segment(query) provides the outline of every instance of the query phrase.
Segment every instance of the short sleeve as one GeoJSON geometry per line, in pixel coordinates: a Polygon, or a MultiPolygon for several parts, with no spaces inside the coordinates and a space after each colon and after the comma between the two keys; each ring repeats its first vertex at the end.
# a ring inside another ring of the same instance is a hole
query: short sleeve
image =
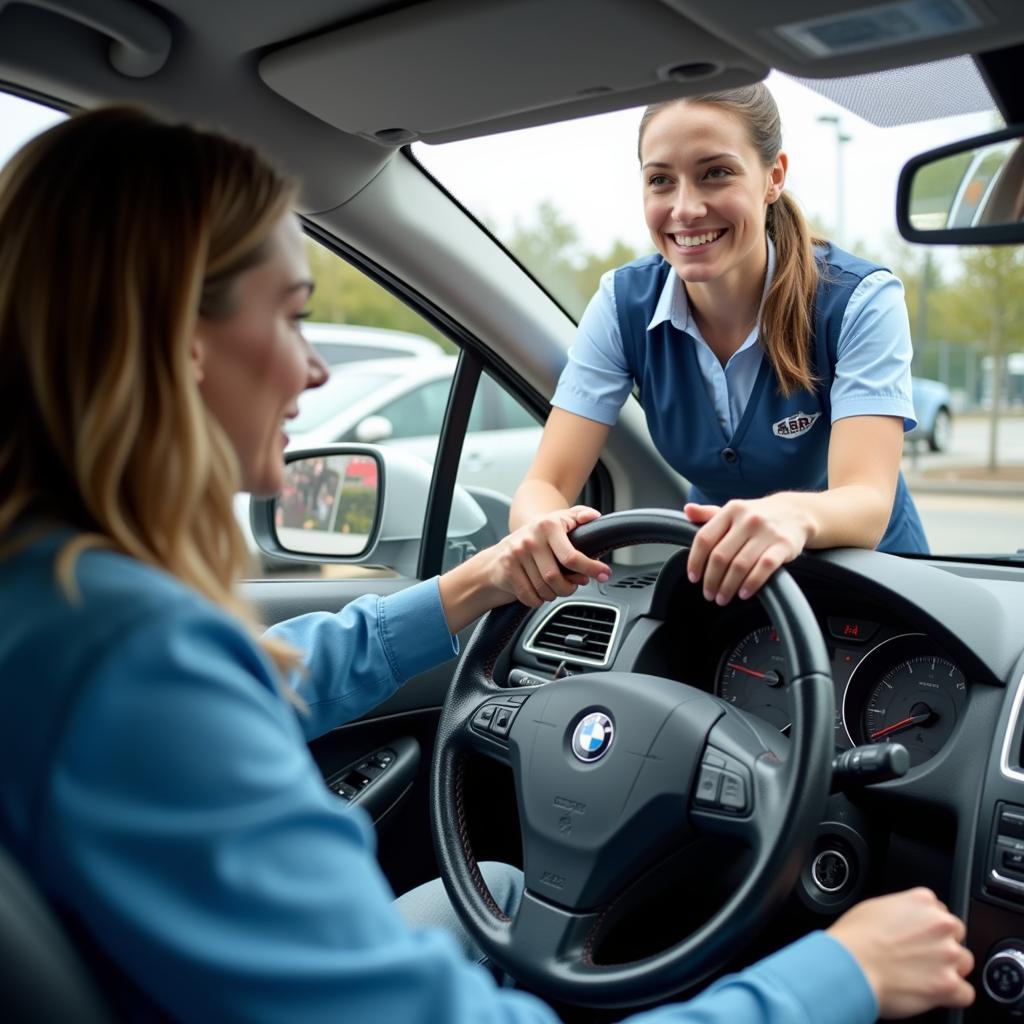
{"type": "Polygon", "coordinates": [[[633,385],[633,379],[626,365],[622,340],[616,311],[614,291],[614,271],[609,271],[602,276],[598,290],[589,303],[580,322],[574,342],[568,353],[568,361],[561,375],[551,405],[612,427],[616,421],[620,410],[629,395],[633,385]]]}
{"type": "Polygon", "coordinates": [[[865,415],[898,416],[903,418],[905,431],[917,425],[912,398],[911,374],[912,344],[903,287],[899,279],[888,271],[880,270],[865,277],[851,295],[844,314],[838,342],[835,374],[830,393],[833,422],[843,418],[865,415]]]}

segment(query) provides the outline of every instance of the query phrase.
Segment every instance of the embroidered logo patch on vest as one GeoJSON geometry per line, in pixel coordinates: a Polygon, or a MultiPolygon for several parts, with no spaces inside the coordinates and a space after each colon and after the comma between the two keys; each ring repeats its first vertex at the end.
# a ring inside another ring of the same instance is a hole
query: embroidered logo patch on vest
{"type": "Polygon", "coordinates": [[[773,434],[778,437],[787,438],[793,438],[804,434],[811,429],[820,416],[821,412],[805,413],[801,411],[791,416],[775,422],[772,426],[773,434]]]}

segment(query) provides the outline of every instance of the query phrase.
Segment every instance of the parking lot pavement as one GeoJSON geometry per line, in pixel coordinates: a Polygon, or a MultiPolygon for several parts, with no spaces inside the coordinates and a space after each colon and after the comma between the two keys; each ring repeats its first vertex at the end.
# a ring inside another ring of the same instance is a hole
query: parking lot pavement
{"type": "Polygon", "coordinates": [[[1009,554],[1024,548],[1024,497],[997,497],[986,495],[929,493],[914,495],[930,546],[933,553],[943,555],[962,553],[1009,554]]]}

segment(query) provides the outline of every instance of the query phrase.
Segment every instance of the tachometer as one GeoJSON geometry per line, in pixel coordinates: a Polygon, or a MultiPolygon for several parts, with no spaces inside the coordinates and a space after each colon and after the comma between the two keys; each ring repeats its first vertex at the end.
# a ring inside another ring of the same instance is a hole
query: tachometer
{"type": "Polygon", "coordinates": [[[963,711],[966,701],[966,680],[960,668],[923,635],[901,636],[878,646],[863,661],[850,680],[844,708],[847,724],[862,743],[899,742],[907,748],[913,765],[921,764],[936,754],[949,739],[963,711]]]}
{"type": "Polygon", "coordinates": [[[782,731],[787,731],[791,724],[791,713],[788,693],[784,686],[785,661],[777,634],[771,626],[765,626],[748,634],[732,649],[728,651],[719,669],[716,690],[717,695],[745,711],[756,715],[782,731]]]}

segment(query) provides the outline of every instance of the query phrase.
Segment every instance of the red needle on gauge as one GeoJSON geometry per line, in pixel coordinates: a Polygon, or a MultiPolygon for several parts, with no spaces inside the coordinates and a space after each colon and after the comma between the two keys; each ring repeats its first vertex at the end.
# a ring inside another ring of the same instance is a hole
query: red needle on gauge
{"type": "Polygon", "coordinates": [[[756,671],[734,663],[727,663],[727,667],[758,678],[766,678],[766,673],[756,671]]]}
{"type": "Polygon", "coordinates": [[[875,740],[910,727],[923,723],[932,717],[933,712],[929,706],[923,705],[924,710],[911,715],[884,728],[870,734],[870,739],[875,740]]]}
{"type": "Polygon", "coordinates": [[[780,676],[775,671],[762,672],[750,669],[744,666],[733,663],[727,663],[727,667],[735,670],[766,681],[770,686],[777,686],[781,681],[780,676]]]}

